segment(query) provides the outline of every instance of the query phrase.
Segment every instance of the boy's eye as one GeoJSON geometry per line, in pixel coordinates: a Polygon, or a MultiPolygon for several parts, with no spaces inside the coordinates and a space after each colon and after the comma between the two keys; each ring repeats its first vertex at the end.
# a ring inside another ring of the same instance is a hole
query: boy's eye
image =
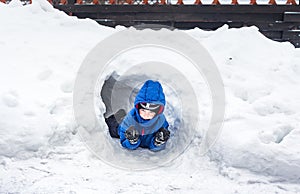
{"type": "Polygon", "coordinates": [[[155,114],[155,112],[144,109],[140,109],[143,113],[154,114],[155,114]]]}

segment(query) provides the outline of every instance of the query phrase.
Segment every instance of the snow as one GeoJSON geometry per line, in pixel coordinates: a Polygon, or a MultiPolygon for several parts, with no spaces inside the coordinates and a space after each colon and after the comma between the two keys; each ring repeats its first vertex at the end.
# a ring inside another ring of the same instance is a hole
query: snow
{"type": "MultiPolygon", "coordinates": [[[[183,66],[184,59],[167,52],[160,56],[161,50],[130,51],[112,62],[113,67],[105,72],[108,78],[114,70],[121,75],[127,69],[118,69],[118,63],[122,62],[127,68],[150,59],[160,59],[164,62],[169,61],[187,76],[193,87],[200,89],[195,93],[199,99],[199,111],[202,127],[187,149],[175,159],[158,168],[140,171],[124,170],[97,158],[80,138],[73,114],[73,89],[78,70],[87,54],[102,40],[117,32],[122,31],[123,27],[112,28],[104,27],[89,19],[77,19],[55,9],[44,0],[36,0],[30,5],[23,6],[18,0],[14,0],[8,5],[0,3],[0,130],[0,193],[141,193],[167,193],[171,192],[184,193],[300,193],[300,111],[300,95],[298,91],[300,84],[300,50],[294,48],[289,42],[281,43],[272,41],[264,37],[255,26],[233,29],[224,26],[215,31],[206,31],[196,28],[185,32],[197,40],[207,49],[217,65],[223,79],[226,97],[225,117],[221,133],[211,150],[205,156],[199,153],[203,132],[208,125],[212,105],[207,87],[204,80],[196,75],[191,66],[183,66]]],[[[182,104],[177,98],[167,96],[174,94],[174,89],[166,84],[165,89],[169,105],[166,113],[172,123],[175,117],[171,108],[182,104]]],[[[114,153],[105,150],[101,150],[113,159],[121,158],[127,152],[120,147],[117,141],[112,141],[108,146],[114,153]]],[[[105,126],[102,115],[106,108],[99,101],[99,123],[105,126]]],[[[144,149],[135,151],[151,161],[157,161],[144,149]]],[[[98,86],[103,86],[104,77],[99,79],[98,86]]],[[[170,143],[169,150],[177,145],[170,143]]],[[[138,81],[139,77],[135,76],[132,80],[138,81]]],[[[182,91],[177,91],[180,97],[182,91]]],[[[171,156],[171,152],[164,153],[171,156]]],[[[161,151],[160,156],[164,157],[161,151]]]]}
{"type": "Polygon", "coordinates": [[[299,66],[299,52],[293,48],[290,44],[283,43],[276,43],[265,38],[259,34],[256,27],[246,28],[242,33],[238,29],[234,29],[224,32],[219,35],[214,35],[203,41],[205,45],[213,39],[220,45],[226,45],[229,36],[235,37],[235,40],[230,40],[231,44],[237,45],[239,43],[243,49],[237,47],[229,50],[216,50],[214,46],[208,45],[207,47],[211,52],[218,64],[226,64],[219,67],[227,78],[223,80],[228,93],[227,116],[220,139],[220,144],[217,143],[213,151],[222,155],[216,157],[233,166],[246,168],[258,172],[262,172],[273,175],[277,175],[285,179],[299,180],[299,144],[297,140],[299,137],[299,109],[300,102],[297,90],[299,87],[299,66]],[[242,140],[232,144],[232,139],[242,140]],[[248,136],[246,140],[244,136],[248,136]]]}

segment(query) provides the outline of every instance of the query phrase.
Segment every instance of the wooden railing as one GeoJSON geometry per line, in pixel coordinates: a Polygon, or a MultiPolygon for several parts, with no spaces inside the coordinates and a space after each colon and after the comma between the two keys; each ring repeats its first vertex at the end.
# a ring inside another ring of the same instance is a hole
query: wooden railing
{"type": "Polygon", "coordinates": [[[291,0],[286,1],[287,5],[276,5],[276,0],[269,0],[269,5],[260,5],[260,1],[252,0],[246,4],[239,4],[238,0],[231,0],[231,4],[224,5],[221,0],[212,0],[213,5],[209,4],[201,5],[201,0],[194,0],[197,5],[187,4],[181,5],[189,0],[177,0],[177,5],[170,4],[167,0],[77,0],[48,0],[54,7],[63,11],[69,15],[77,16],[79,18],[90,18],[103,25],[114,27],[118,25],[122,25],[126,27],[143,24],[155,24],[166,25],[174,28],[183,29],[189,29],[198,27],[204,30],[215,30],[225,24],[231,27],[237,28],[247,26],[257,26],[262,34],[271,39],[277,41],[288,41],[300,48],[300,10],[299,1],[291,0]]]}
{"type": "MultiPolygon", "coordinates": [[[[69,4],[82,5],[142,5],[162,5],[171,4],[182,5],[186,4],[183,0],[179,0],[175,3],[168,2],[168,0],[47,0],[50,4],[55,5],[65,5],[69,4]]],[[[282,4],[289,5],[298,5],[300,4],[295,1],[297,0],[269,0],[267,4],[270,5],[279,5],[277,4],[284,5],[282,4]]],[[[200,0],[194,0],[193,4],[189,2],[187,4],[202,5],[226,5],[229,3],[223,3],[219,1],[221,0],[212,0],[211,3],[204,3],[200,0]]],[[[257,0],[249,0],[246,4],[244,0],[239,0],[243,3],[242,4],[255,5],[266,4],[257,2],[257,0]]],[[[231,0],[231,5],[237,5],[241,4],[238,0],[231,0]]],[[[22,2],[25,4],[30,4],[32,0],[23,0],[22,2]]],[[[0,2],[4,3],[8,3],[11,1],[9,0],[0,0],[0,2]]]]}

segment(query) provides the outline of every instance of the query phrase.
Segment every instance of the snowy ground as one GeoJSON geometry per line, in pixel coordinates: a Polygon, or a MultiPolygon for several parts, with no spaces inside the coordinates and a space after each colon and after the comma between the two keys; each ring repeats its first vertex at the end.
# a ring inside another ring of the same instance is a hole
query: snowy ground
{"type": "MultiPolygon", "coordinates": [[[[77,71],[88,52],[100,41],[123,28],[114,29],[101,26],[89,19],[83,20],[68,16],[54,9],[44,1],[34,1],[32,5],[22,6],[20,2],[14,1],[8,5],[0,4],[0,163],[0,193],[166,193],[170,192],[185,193],[300,193],[300,95],[298,91],[300,84],[300,50],[295,48],[289,43],[280,43],[269,40],[259,33],[256,27],[229,29],[225,26],[213,32],[206,32],[196,28],[186,32],[203,44],[213,57],[221,73],[225,87],[226,97],[226,118],[218,140],[210,152],[202,157],[199,153],[200,137],[196,138],[187,150],[178,158],[166,166],[152,170],[142,171],[132,171],[115,168],[103,162],[94,156],[80,139],[73,116],[72,99],[73,86],[77,71]]],[[[204,101],[201,114],[206,113],[208,102],[204,101]]]]}

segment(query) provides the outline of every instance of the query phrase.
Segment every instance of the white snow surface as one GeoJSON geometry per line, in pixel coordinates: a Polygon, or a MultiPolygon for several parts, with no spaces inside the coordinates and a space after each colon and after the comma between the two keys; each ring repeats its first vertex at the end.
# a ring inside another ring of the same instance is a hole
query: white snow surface
{"type": "MultiPolygon", "coordinates": [[[[168,193],[172,192],[179,193],[300,193],[300,69],[300,51],[288,42],[282,43],[269,40],[261,34],[256,26],[233,29],[224,26],[215,31],[206,31],[196,28],[185,32],[201,43],[210,53],[219,68],[224,84],[226,95],[226,113],[222,129],[218,139],[210,151],[204,157],[198,152],[202,137],[196,137],[187,150],[178,158],[167,165],[156,169],[144,171],[133,171],[119,169],[105,163],[93,155],[79,137],[73,114],[72,99],[73,87],[77,72],[84,58],[95,45],[110,35],[123,29],[123,27],[111,28],[99,25],[90,19],[77,19],[55,9],[44,0],[35,0],[33,4],[24,6],[17,0],[13,0],[9,5],[0,3],[0,168],[0,193],[168,193]]],[[[201,113],[204,118],[210,108],[209,101],[200,102],[201,113]]],[[[176,102],[171,96],[169,103],[176,102]]],[[[190,79],[197,80],[197,76],[190,79]]],[[[144,55],[135,55],[142,58],[144,55]]],[[[103,107],[99,110],[104,111],[103,107]]]]}

